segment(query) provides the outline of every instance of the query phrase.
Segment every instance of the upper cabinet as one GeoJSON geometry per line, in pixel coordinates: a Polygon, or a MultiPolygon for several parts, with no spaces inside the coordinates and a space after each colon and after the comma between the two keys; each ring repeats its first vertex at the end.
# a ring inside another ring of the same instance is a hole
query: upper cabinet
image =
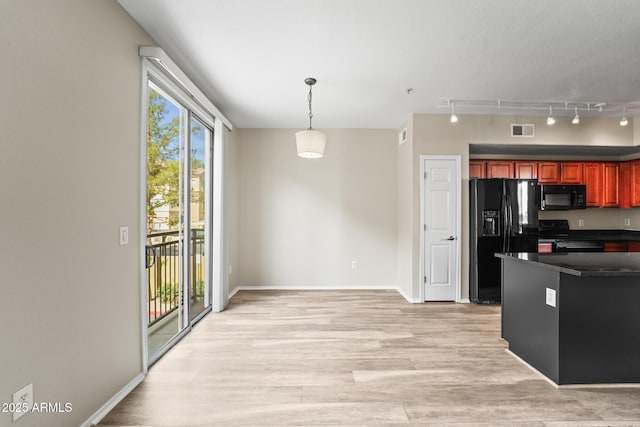
{"type": "Polygon", "coordinates": [[[587,206],[600,207],[620,207],[619,186],[619,174],[620,168],[618,163],[612,162],[583,162],[584,183],[586,186],[586,192],[587,206]]]}
{"type": "Polygon", "coordinates": [[[619,189],[620,175],[620,164],[612,162],[608,162],[603,164],[602,200],[602,206],[609,207],[616,207],[620,206],[620,193],[619,189]]]}
{"type": "Polygon", "coordinates": [[[537,163],[537,178],[539,183],[554,184],[583,184],[583,166],[582,162],[563,162],[541,161],[537,163]]]}
{"type": "Polygon", "coordinates": [[[586,206],[590,206],[595,207],[602,206],[603,202],[603,182],[604,164],[597,162],[585,162],[583,166],[584,181],[586,185],[586,206]]]}
{"type": "Polygon", "coordinates": [[[560,171],[559,162],[552,162],[542,161],[538,163],[538,183],[558,183],[560,180],[560,171]]]}
{"type": "Polygon", "coordinates": [[[518,179],[537,179],[537,174],[538,166],[537,162],[516,161],[514,164],[514,177],[518,179]]]}
{"type": "Polygon", "coordinates": [[[611,161],[607,162],[597,161],[541,161],[519,160],[469,160],[469,178],[500,178],[537,179],[540,184],[586,184],[587,207],[640,207],[640,159],[631,161],[621,162],[611,161]]]}
{"type": "Polygon", "coordinates": [[[486,178],[486,161],[476,160],[469,160],[469,178],[486,178]]]}
{"type": "Polygon", "coordinates": [[[622,198],[621,205],[623,207],[636,207],[640,206],[640,160],[634,160],[623,164],[624,171],[621,175],[621,180],[623,183],[622,189],[624,190],[624,194],[622,198]]]}
{"type": "Polygon", "coordinates": [[[486,162],[486,178],[514,178],[514,161],[495,161],[491,160],[486,162]]]}
{"type": "Polygon", "coordinates": [[[560,162],[560,183],[565,184],[583,184],[583,162],[560,162]]]}

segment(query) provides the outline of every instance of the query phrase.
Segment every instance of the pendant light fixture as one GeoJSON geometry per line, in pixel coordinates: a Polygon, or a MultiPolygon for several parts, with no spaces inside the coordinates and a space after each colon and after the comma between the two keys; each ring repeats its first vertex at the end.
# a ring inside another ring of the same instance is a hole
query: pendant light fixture
{"type": "Polygon", "coordinates": [[[312,120],[313,116],[312,111],[312,87],[318,81],[314,78],[306,78],[305,82],[309,87],[308,101],[309,107],[309,128],[306,130],[299,131],[295,133],[296,139],[297,153],[299,157],[315,159],[323,157],[326,141],[326,135],[322,132],[312,129],[312,120]]]}

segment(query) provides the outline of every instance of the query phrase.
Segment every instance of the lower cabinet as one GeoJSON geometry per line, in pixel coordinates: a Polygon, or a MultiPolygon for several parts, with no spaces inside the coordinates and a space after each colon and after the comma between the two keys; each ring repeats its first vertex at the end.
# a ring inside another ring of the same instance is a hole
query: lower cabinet
{"type": "Polygon", "coordinates": [[[628,248],[628,242],[605,242],[604,245],[604,252],[627,252],[628,248]]]}

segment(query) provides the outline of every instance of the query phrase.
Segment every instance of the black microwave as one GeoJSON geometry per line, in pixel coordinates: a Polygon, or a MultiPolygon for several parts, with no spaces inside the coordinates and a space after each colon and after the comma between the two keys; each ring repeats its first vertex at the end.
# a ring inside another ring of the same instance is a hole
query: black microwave
{"type": "Polygon", "coordinates": [[[586,208],[586,185],[567,185],[545,184],[539,185],[540,197],[540,210],[559,210],[582,209],[586,208]]]}

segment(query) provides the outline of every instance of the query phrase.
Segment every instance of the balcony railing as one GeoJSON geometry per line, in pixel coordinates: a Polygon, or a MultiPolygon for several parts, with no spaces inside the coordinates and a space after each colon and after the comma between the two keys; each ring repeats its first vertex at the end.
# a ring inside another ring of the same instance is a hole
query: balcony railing
{"type": "MultiPolygon", "coordinates": [[[[148,233],[146,249],[146,264],[148,283],[148,310],[149,326],[158,322],[178,309],[183,298],[180,286],[183,269],[181,263],[181,246],[183,237],[177,230],[148,233]]],[[[189,274],[190,282],[189,291],[191,302],[204,300],[204,229],[192,229],[189,242],[191,255],[189,262],[189,274]]]]}

